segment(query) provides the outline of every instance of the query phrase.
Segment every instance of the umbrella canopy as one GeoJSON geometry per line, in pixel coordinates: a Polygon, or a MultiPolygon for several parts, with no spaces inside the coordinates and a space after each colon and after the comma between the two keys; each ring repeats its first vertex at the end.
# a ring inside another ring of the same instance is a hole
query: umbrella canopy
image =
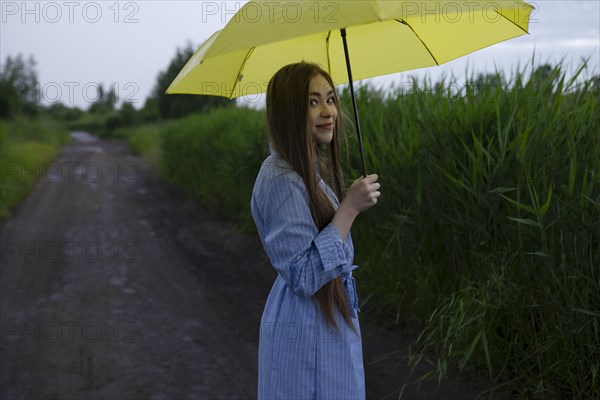
{"type": "Polygon", "coordinates": [[[527,33],[532,6],[522,1],[392,1],[388,0],[370,1],[262,1],[251,1],[243,6],[222,30],[216,32],[200,46],[167,90],[168,95],[178,93],[216,95],[231,98],[265,92],[269,80],[280,67],[303,60],[317,63],[329,72],[336,85],[349,82],[340,28],[346,29],[354,79],[362,79],[441,64],[499,42],[527,33]]]}
{"type": "MultiPolygon", "coordinates": [[[[221,96],[233,98],[266,92],[269,80],[284,65],[302,61],[317,63],[330,74],[335,84],[350,83],[354,103],[352,79],[362,79],[442,64],[490,45],[528,33],[529,19],[533,6],[521,0],[499,1],[398,1],[382,0],[360,1],[256,1],[247,2],[233,17],[223,29],[216,32],[200,46],[168,88],[166,94],[196,94],[221,96]]],[[[360,126],[355,105],[355,119],[361,145],[360,126]]],[[[363,176],[365,171],[363,158],[363,176]]]]}

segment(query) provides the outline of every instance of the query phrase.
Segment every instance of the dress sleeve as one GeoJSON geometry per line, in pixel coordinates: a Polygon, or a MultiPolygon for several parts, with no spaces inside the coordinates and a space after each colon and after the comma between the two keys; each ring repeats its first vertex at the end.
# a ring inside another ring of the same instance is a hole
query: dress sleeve
{"type": "Polygon", "coordinates": [[[345,272],[353,269],[353,251],[343,239],[334,223],[329,223],[323,230],[319,232],[312,218],[308,203],[308,196],[304,183],[298,175],[294,174],[281,174],[263,183],[264,190],[255,201],[255,206],[259,211],[261,223],[257,224],[263,244],[272,264],[294,294],[303,297],[310,297],[328,282],[345,272]]]}

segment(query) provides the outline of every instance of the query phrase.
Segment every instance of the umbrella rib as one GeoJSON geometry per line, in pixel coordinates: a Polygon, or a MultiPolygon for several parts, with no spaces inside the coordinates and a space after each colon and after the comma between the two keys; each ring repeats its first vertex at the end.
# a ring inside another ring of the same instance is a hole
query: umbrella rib
{"type": "Polygon", "coordinates": [[[511,23],[516,26],[520,29],[527,34],[529,34],[529,32],[521,27],[521,26],[516,23],[512,20],[503,15],[503,14],[496,11],[496,13],[500,15],[502,17],[507,20],[511,23]]]}
{"type": "Polygon", "coordinates": [[[242,72],[245,67],[246,63],[256,47],[252,47],[248,52],[245,57],[238,71],[236,79],[231,92],[229,96],[228,95],[229,99],[230,99],[234,98],[232,97],[235,92],[236,87],[240,81],[244,78],[242,72]]]}
{"type": "Polygon", "coordinates": [[[428,47],[423,41],[413,28],[405,21],[400,19],[395,19],[396,21],[405,25],[410,29],[415,35],[428,52],[437,65],[439,66],[440,64],[428,47]]]}
{"type": "Polygon", "coordinates": [[[332,73],[331,66],[330,47],[330,42],[331,30],[329,30],[326,39],[326,50],[328,66],[328,71],[331,76],[332,73]]]}

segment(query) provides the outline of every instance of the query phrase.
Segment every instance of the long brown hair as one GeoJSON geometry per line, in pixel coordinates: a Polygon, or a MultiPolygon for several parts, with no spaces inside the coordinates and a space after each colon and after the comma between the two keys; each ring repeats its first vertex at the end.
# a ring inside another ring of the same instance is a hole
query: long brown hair
{"type": "MultiPolygon", "coordinates": [[[[277,153],[292,166],[293,170],[301,177],[307,189],[311,214],[319,232],[331,222],[336,210],[324,191],[320,188],[315,168],[317,164],[321,176],[335,192],[340,203],[344,196],[344,182],[339,158],[340,136],[343,132],[343,117],[338,96],[335,92],[335,87],[329,74],[314,63],[301,62],[283,67],[272,77],[268,85],[266,102],[268,135],[271,144],[277,153]],[[328,82],[334,91],[335,105],[338,111],[332,141],[326,145],[319,145],[307,131],[309,81],[320,73],[328,82]]],[[[338,328],[334,315],[334,307],[337,306],[346,323],[354,330],[343,283],[338,276],[318,290],[313,297],[328,323],[338,328]]]]}

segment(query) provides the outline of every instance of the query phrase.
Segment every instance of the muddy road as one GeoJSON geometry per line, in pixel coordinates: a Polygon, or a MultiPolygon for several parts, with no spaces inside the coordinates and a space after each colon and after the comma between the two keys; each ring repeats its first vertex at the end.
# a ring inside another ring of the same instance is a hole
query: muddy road
{"type": "MultiPolygon", "coordinates": [[[[27,166],[26,173],[36,175],[37,186],[10,219],[1,223],[1,288],[0,399],[256,399],[258,325],[275,273],[264,256],[258,237],[240,236],[226,223],[204,211],[180,192],[155,178],[143,159],[130,154],[126,141],[97,139],[84,133],[73,133],[74,141],[64,147],[58,158],[47,165],[27,166]]],[[[361,317],[368,399],[396,398],[405,382],[404,399],[472,399],[484,388],[472,382],[411,383],[422,370],[410,375],[405,362],[408,340],[374,327],[363,313],[361,317]],[[393,353],[381,361],[380,356],[393,353]]]]}

